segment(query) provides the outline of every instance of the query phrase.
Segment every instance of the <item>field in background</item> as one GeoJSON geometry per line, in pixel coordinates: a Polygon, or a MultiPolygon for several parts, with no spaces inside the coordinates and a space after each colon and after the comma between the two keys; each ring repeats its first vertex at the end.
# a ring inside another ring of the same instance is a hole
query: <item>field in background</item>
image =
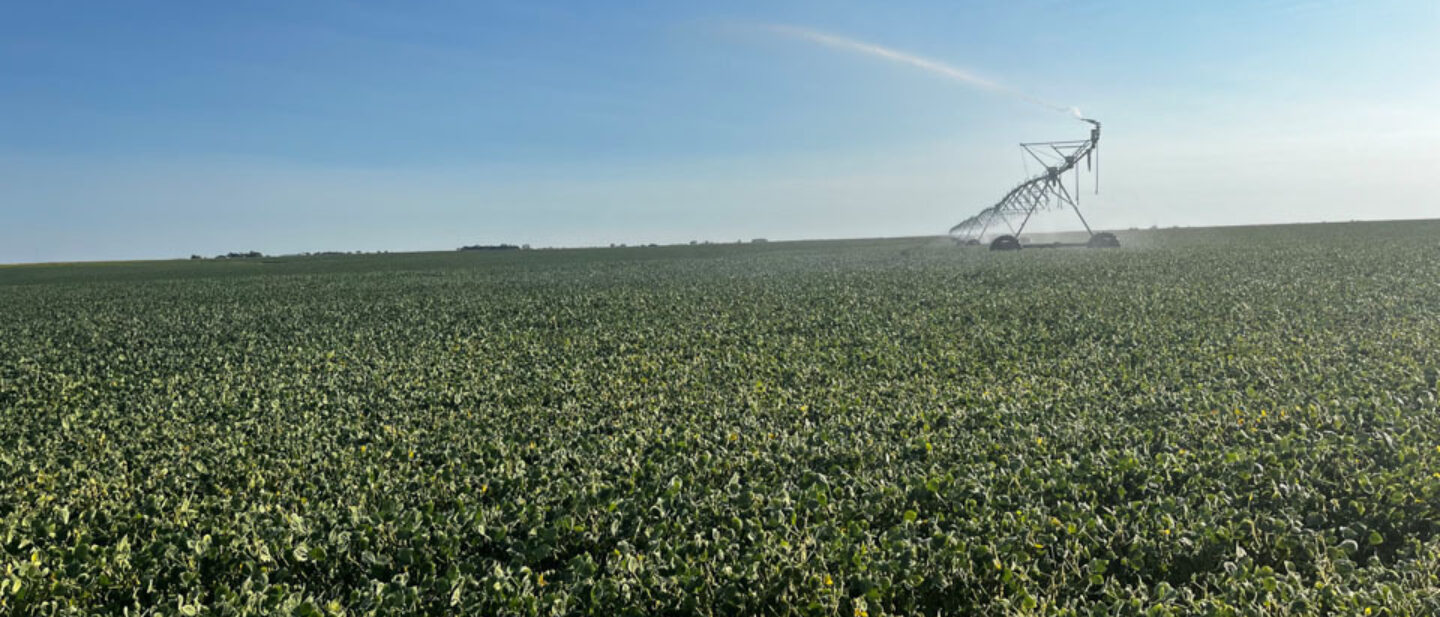
{"type": "Polygon", "coordinates": [[[1440,600],[1440,221],[1120,232],[1125,249],[992,252],[929,239],[0,267],[0,614],[87,612],[360,614],[795,614],[799,615],[986,614],[1437,614],[1440,600]]]}

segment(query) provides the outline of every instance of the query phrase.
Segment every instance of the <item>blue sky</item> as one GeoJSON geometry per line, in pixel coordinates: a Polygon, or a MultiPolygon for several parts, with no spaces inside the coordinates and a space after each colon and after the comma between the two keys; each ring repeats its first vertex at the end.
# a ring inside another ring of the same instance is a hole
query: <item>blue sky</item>
{"type": "MultiPolygon", "coordinates": [[[[0,31],[0,262],[174,257],[246,250],[442,250],[473,243],[557,245],[936,234],[994,200],[1023,176],[1017,141],[1084,137],[1086,126],[1055,112],[907,66],[783,34],[774,25],[807,28],[893,48],[953,65],[1032,96],[1079,108],[1105,122],[1103,192],[1084,201],[1090,221],[1107,228],[1440,216],[1440,2],[1292,0],[1190,3],[1060,1],[863,3],[829,0],[809,2],[249,2],[9,3],[0,31]]],[[[1038,229],[1074,227],[1070,219],[1049,214],[1038,229]]]]}

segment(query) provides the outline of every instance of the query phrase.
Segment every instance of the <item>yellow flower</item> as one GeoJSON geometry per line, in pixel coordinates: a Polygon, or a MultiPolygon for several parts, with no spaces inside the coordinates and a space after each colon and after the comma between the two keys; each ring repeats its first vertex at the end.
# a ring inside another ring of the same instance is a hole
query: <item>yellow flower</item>
{"type": "Polygon", "coordinates": [[[824,585],[827,586],[831,586],[833,585],[833,581],[830,575],[826,574],[824,580],[824,585]]]}
{"type": "Polygon", "coordinates": [[[1162,531],[1161,529],[1162,536],[1163,535],[1167,536],[1171,534],[1171,530],[1169,529],[1163,529],[1162,531]]]}
{"type": "Polygon", "coordinates": [[[864,607],[855,607],[853,611],[853,617],[868,617],[868,610],[864,607]]]}
{"type": "Polygon", "coordinates": [[[366,451],[366,446],[364,445],[363,444],[360,448],[360,452],[363,453],[367,452],[366,451]]]}
{"type": "Polygon", "coordinates": [[[1037,436],[1036,441],[1037,446],[1043,446],[1044,441],[1043,437],[1038,437],[1037,436]]]}
{"type": "Polygon", "coordinates": [[[544,587],[546,584],[545,578],[543,573],[538,576],[537,585],[540,587],[544,587]]]}
{"type": "Polygon", "coordinates": [[[1372,613],[1372,608],[1370,607],[1366,607],[1364,611],[1365,616],[1366,615],[1371,615],[1372,613]]]}
{"type": "Polygon", "coordinates": [[[409,457],[410,459],[414,459],[415,458],[415,454],[414,450],[410,450],[409,453],[409,457]]]}

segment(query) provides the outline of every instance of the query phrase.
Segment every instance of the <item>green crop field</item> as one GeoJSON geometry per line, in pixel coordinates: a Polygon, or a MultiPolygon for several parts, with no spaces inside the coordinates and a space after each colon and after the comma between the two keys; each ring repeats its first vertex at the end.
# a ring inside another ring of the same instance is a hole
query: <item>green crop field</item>
{"type": "Polygon", "coordinates": [[[1121,233],[1123,250],[1029,250],[1006,255],[915,240],[0,267],[0,614],[585,615],[1440,615],[1440,222],[1407,222],[1121,233]]]}

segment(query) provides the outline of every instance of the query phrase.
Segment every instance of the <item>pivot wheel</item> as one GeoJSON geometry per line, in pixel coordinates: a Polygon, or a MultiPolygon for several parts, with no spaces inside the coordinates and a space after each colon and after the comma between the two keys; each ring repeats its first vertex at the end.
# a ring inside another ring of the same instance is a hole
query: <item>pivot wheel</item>
{"type": "Polygon", "coordinates": [[[1107,232],[1101,232],[1092,235],[1087,242],[1087,248],[1118,248],[1121,246],[1119,240],[1113,233],[1107,232]]]}
{"type": "Polygon", "coordinates": [[[1015,236],[1007,235],[1003,235],[993,240],[990,245],[990,250],[995,251],[1013,251],[1022,249],[1020,241],[1015,236]]]}

